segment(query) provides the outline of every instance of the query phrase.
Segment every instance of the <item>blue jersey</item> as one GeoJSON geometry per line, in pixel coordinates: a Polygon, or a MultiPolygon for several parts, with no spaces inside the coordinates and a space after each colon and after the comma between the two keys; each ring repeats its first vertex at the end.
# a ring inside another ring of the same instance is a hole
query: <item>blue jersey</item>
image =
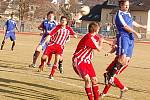
{"type": "Polygon", "coordinates": [[[52,21],[44,20],[42,24],[44,30],[46,35],[49,34],[50,31],[56,26],[56,22],[54,21],[52,21]]]}
{"type": "Polygon", "coordinates": [[[130,13],[128,12],[124,12],[119,10],[116,15],[115,19],[115,23],[118,31],[117,35],[120,36],[122,35],[125,36],[129,37],[130,39],[134,39],[134,34],[132,33],[127,32],[124,28],[125,25],[127,25],[132,28],[133,28],[133,20],[130,13]]]}
{"type": "MultiPolygon", "coordinates": [[[[39,44],[41,44],[39,45],[43,44],[44,40],[45,42],[46,37],[49,33],[57,24],[55,21],[51,21],[45,20],[42,22],[42,28],[43,28],[45,32],[41,39],[39,44]]],[[[46,50],[45,49],[47,46],[47,42],[42,48],[42,50],[46,50]]]]}
{"type": "Polygon", "coordinates": [[[119,10],[116,15],[115,19],[115,23],[118,30],[117,37],[116,35],[117,39],[117,45],[116,54],[118,55],[122,55],[124,54],[128,57],[132,57],[133,50],[134,46],[134,34],[132,33],[130,33],[124,29],[124,26],[128,25],[129,27],[133,28],[133,20],[129,12],[124,12],[119,10]]]}
{"type": "Polygon", "coordinates": [[[6,31],[14,31],[15,27],[16,29],[16,24],[15,20],[11,19],[10,19],[8,20],[7,20],[5,24],[6,28],[6,31]]]}

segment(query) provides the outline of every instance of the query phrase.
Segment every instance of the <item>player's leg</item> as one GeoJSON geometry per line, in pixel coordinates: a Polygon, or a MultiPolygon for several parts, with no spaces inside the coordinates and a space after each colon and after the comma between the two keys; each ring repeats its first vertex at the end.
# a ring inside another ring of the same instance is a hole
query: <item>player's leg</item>
{"type": "Polygon", "coordinates": [[[13,51],[14,50],[16,37],[14,32],[12,32],[10,36],[10,38],[12,42],[11,50],[13,51]]]}
{"type": "Polygon", "coordinates": [[[88,74],[91,79],[92,85],[92,89],[94,96],[94,100],[99,100],[100,91],[99,90],[98,80],[97,80],[95,71],[91,62],[88,64],[87,63],[87,68],[86,66],[88,74]]]}
{"type": "Polygon", "coordinates": [[[54,53],[50,53],[48,57],[48,59],[47,63],[48,67],[51,67],[51,63],[50,63],[52,58],[52,54],[54,53]]]}
{"type": "Polygon", "coordinates": [[[49,56],[51,52],[52,54],[52,50],[53,46],[47,46],[47,47],[44,52],[41,58],[41,63],[39,67],[39,71],[43,71],[44,65],[45,67],[46,60],[48,56],[48,54],[49,56]]]}
{"type": "Polygon", "coordinates": [[[92,92],[92,88],[90,82],[91,84],[91,81],[89,75],[87,73],[87,75],[83,77],[85,84],[85,90],[89,100],[93,100],[92,92]]]}
{"type": "Polygon", "coordinates": [[[42,46],[40,45],[39,44],[36,48],[35,53],[34,51],[32,63],[32,64],[28,66],[31,67],[36,67],[36,63],[41,51],[42,51],[42,46]]]}
{"type": "Polygon", "coordinates": [[[39,67],[38,72],[44,71],[43,70],[47,57],[49,57],[45,54],[43,54],[41,58],[41,63],[39,67]]]}
{"type": "Polygon", "coordinates": [[[97,84],[98,82],[96,77],[92,77],[91,79],[92,83],[92,88],[94,96],[94,100],[98,100],[99,98],[99,93],[100,95],[99,89],[99,85],[97,84]]]}
{"type": "Polygon", "coordinates": [[[14,50],[15,42],[16,41],[13,41],[11,49],[13,51],[14,50]]]}
{"type": "Polygon", "coordinates": [[[60,54],[55,54],[55,58],[53,67],[52,68],[51,72],[49,76],[50,79],[54,79],[54,74],[58,66],[58,63],[60,58],[60,54]]]}
{"type": "Polygon", "coordinates": [[[59,61],[58,66],[60,73],[63,73],[63,67],[62,62],[63,64],[63,56],[61,54],[59,61]]]}
{"type": "Polygon", "coordinates": [[[5,38],[2,42],[1,47],[1,49],[2,51],[5,43],[5,38]]]}
{"type": "Polygon", "coordinates": [[[107,68],[105,73],[104,74],[104,81],[105,79],[104,83],[105,81],[105,86],[102,93],[101,92],[101,96],[102,98],[107,95],[108,92],[112,85],[110,82],[109,84],[110,76],[107,75],[111,75],[107,73],[112,70],[113,66],[114,67],[117,60],[117,57],[115,57],[115,58],[107,68]]]}
{"type": "Polygon", "coordinates": [[[87,67],[84,67],[88,65],[87,64],[80,60],[75,57],[73,57],[72,60],[72,65],[74,70],[77,74],[78,75],[84,79],[85,85],[85,90],[89,100],[93,100],[92,90],[91,83],[90,85],[91,81],[90,77],[87,72],[87,67]]]}
{"type": "Polygon", "coordinates": [[[118,72],[122,69],[124,68],[122,67],[121,66],[119,71],[119,67],[117,67],[118,63],[118,56],[115,57],[115,58],[107,68],[105,74],[104,72],[105,86],[101,95],[102,97],[102,98],[107,95],[108,92],[112,85],[113,83],[114,85],[114,80],[113,82],[114,77],[118,74],[118,72]]]}
{"type": "Polygon", "coordinates": [[[103,90],[103,91],[100,96],[103,98],[105,96],[106,96],[109,91],[110,87],[111,89],[112,84],[108,83],[109,84],[106,84],[103,90]]]}
{"type": "Polygon", "coordinates": [[[10,36],[8,33],[6,33],[2,42],[1,46],[1,50],[3,50],[4,45],[6,41],[10,36]]]}

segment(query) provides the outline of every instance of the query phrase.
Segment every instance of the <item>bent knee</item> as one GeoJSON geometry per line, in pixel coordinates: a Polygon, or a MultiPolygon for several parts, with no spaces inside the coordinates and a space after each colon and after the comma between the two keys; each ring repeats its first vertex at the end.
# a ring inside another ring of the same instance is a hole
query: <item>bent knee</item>
{"type": "Polygon", "coordinates": [[[97,84],[98,82],[97,78],[96,77],[92,77],[94,78],[91,78],[92,84],[97,84]]]}

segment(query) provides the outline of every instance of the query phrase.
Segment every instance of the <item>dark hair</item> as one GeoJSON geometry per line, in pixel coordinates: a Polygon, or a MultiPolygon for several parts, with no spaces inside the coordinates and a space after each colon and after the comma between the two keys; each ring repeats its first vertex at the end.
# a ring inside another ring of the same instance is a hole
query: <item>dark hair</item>
{"type": "Polygon", "coordinates": [[[118,3],[120,8],[123,4],[124,5],[125,2],[130,0],[119,0],[118,3]]]}
{"type": "Polygon", "coordinates": [[[96,32],[99,27],[100,27],[99,23],[95,22],[91,22],[93,23],[90,23],[88,27],[88,31],[91,33],[96,32]]]}
{"type": "Polygon", "coordinates": [[[50,14],[54,14],[54,12],[53,11],[49,11],[47,14],[48,17],[50,14]]]}
{"type": "Polygon", "coordinates": [[[12,16],[14,15],[14,12],[13,12],[9,15],[12,16]]]}
{"type": "Polygon", "coordinates": [[[67,21],[68,20],[66,16],[61,16],[60,20],[62,20],[64,17],[67,21]]]}

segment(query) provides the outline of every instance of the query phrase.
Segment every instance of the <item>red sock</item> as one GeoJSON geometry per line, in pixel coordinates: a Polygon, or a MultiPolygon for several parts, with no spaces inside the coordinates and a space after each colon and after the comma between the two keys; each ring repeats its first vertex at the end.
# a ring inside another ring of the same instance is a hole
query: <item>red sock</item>
{"type": "Polygon", "coordinates": [[[56,68],[57,70],[57,65],[53,65],[51,72],[51,74],[49,74],[53,76],[55,72],[56,68]]]}
{"type": "Polygon", "coordinates": [[[40,66],[44,66],[45,64],[46,59],[41,59],[41,63],[40,66]]]}
{"type": "Polygon", "coordinates": [[[92,90],[90,86],[89,88],[85,88],[85,90],[87,94],[89,100],[93,100],[92,94],[92,90]]]}
{"type": "Polygon", "coordinates": [[[99,100],[99,96],[100,92],[99,94],[99,89],[98,85],[93,85],[92,90],[93,88],[94,100],[99,100]]]}
{"type": "Polygon", "coordinates": [[[48,61],[47,64],[50,64],[50,62],[52,58],[52,54],[51,53],[48,57],[48,61]]]}
{"type": "Polygon", "coordinates": [[[124,87],[124,85],[119,81],[120,80],[115,77],[114,78],[114,84],[119,88],[122,90],[124,87]]]}
{"type": "Polygon", "coordinates": [[[108,92],[108,91],[112,85],[111,84],[107,84],[104,89],[103,92],[103,94],[107,94],[108,92]]]}

